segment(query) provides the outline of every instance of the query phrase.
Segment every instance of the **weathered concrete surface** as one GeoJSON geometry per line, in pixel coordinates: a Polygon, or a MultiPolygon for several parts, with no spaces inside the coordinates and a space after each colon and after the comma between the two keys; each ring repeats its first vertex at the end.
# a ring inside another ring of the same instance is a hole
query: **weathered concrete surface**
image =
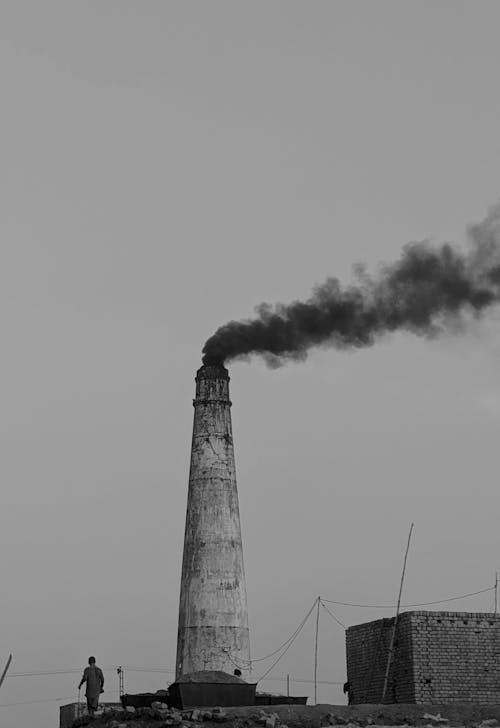
{"type": "Polygon", "coordinates": [[[176,669],[176,676],[202,670],[221,670],[231,673],[238,665],[244,676],[249,665],[250,653],[247,606],[230,408],[228,371],[222,366],[203,366],[197,371],[192,446],[180,597],[176,669]]]}

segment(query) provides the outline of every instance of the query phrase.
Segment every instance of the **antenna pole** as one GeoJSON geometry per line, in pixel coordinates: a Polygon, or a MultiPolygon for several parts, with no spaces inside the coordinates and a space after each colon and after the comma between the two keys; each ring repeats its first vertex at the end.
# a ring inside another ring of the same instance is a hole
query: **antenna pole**
{"type": "Polygon", "coordinates": [[[404,559],[399,591],[397,606],[391,636],[383,688],[381,702],[384,703],[386,695],[390,670],[393,657],[395,637],[396,633],[398,619],[405,574],[408,553],[409,551],[411,537],[414,525],[415,524],[411,523],[404,559]]]}
{"type": "Polygon", "coordinates": [[[318,656],[318,646],[319,624],[320,602],[320,597],[318,596],[316,601],[317,603],[316,624],[315,641],[315,647],[314,670],[314,703],[317,704],[317,678],[318,656]]]}
{"type": "Polygon", "coordinates": [[[124,694],[124,673],[123,669],[120,665],[117,669],[117,672],[119,680],[119,693],[120,701],[124,694]]]}

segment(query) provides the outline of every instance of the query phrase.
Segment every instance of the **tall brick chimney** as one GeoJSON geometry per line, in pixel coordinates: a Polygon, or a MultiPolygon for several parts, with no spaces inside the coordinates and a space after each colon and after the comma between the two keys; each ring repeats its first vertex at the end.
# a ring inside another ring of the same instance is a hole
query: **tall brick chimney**
{"type": "Polygon", "coordinates": [[[227,369],[221,365],[204,365],[197,371],[191,458],[180,597],[176,668],[176,676],[202,670],[221,670],[232,673],[237,665],[245,676],[248,669],[250,654],[247,605],[238,500],[235,471],[229,392],[229,377],[227,369]]]}

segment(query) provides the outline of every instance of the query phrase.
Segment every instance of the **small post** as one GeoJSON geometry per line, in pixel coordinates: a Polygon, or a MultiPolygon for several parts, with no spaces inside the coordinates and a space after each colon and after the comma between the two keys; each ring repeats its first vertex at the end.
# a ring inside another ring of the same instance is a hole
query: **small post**
{"type": "Polygon", "coordinates": [[[315,647],[314,670],[314,703],[317,704],[317,678],[318,656],[318,644],[319,624],[320,602],[320,598],[318,595],[317,600],[316,628],[315,639],[315,647]]]}
{"type": "Polygon", "coordinates": [[[290,696],[290,676],[291,675],[287,674],[287,698],[291,697],[290,696]]]}
{"type": "Polygon", "coordinates": [[[124,672],[122,667],[121,666],[117,668],[117,672],[119,679],[119,693],[120,701],[124,693],[124,672]]]}
{"type": "Polygon", "coordinates": [[[494,613],[497,614],[497,606],[498,586],[498,573],[496,570],[495,575],[495,579],[494,600],[494,613]]]}

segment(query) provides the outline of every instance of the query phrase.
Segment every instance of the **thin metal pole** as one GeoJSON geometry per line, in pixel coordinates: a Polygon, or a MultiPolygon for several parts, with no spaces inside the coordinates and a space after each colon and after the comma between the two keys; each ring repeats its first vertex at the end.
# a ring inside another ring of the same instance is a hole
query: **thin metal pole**
{"type": "Polygon", "coordinates": [[[287,697],[291,696],[290,695],[290,676],[291,675],[287,674],[287,697]]]}
{"type": "Polygon", "coordinates": [[[0,686],[1,686],[4,680],[12,660],[12,654],[10,654],[5,667],[0,678],[0,686]]]}
{"type": "Polygon", "coordinates": [[[382,694],[381,702],[384,703],[386,694],[391,664],[393,656],[393,651],[398,619],[402,593],[407,560],[410,544],[411,537],[414,525],[411,522],[404,559],[398,598],[396,611],[390,642],[387,662],[382,694]]]}
{"type": "Polygon", "coordinates": [[[316,628],[315,641],[315,650],[314,673],[314,703],[317,704],[317,678],[318,656],[318,644],[319,624],[320,602],[320,598],[318,595],[317,600],[316,628]]]}
{"type": "Polygon", "coordinates": [[[119,694],[120,700],[124,694],[124,673],[123,669],[120,665],[117,669],[117,673],[119,678],[119,694]]]}
{"type": "Polygon", "coordinates": [[[494,598],[495,596],[494,605],[494,613],[497,614],[497,605],[498,585],[498,572],[495,572],[495,585],[494,598]]]}

